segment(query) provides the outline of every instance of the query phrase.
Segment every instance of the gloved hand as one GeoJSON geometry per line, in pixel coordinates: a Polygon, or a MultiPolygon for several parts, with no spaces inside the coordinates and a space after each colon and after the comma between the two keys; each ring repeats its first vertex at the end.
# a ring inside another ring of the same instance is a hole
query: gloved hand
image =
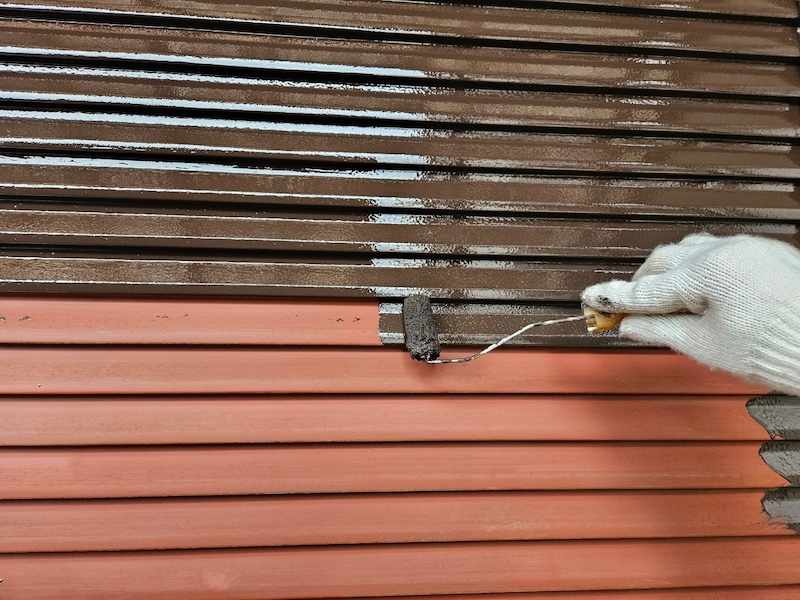
{"type": "Polygon", "coordinates": [[[657,247],[629,282],[617,280],[591,286],[582,293],[582,301],[599,311],[633,313],[620,324],[620,334],[633,340],[667,346],[713,368],[730,372],[742,378],[786,393],[800,395],[800,250],[784,242],[744,235],[722,238],[706,234],[686,236],[680,243],[657,247]]]}

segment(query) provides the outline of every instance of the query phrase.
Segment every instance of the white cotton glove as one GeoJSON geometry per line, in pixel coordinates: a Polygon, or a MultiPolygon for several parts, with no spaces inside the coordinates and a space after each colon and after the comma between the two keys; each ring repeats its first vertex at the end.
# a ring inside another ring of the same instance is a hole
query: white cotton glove
{"type": "Polygon", "coordinates": [[[747,380],[786,393],[800,395],[800,250],[784,242],[744,235],[722,238],[706,234],[686,236],[680,243],[657,247],[629,282],[617,280],[591,286],[582,293],[582,301],[599,311],[632,313],[620,323],[620,335],[637,341],[667,346],[713,368],[727,371],[747,380]]]}

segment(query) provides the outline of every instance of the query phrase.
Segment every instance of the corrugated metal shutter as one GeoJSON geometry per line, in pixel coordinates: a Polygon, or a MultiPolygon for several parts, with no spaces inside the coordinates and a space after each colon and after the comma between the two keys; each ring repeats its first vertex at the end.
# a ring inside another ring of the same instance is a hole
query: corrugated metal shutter
{"type": "MultiPolygon", "coordinates": [[[[573,314],[579,289],[591,282],[629,274],[654,246],[694,231],[752,232],[797,242],[797,20],[794,0],[663,3],[640,1],[482,3],[287,1],[267,5],[212,2],[0,2],[0,102],[0,281],[0,348],[5,374],[0,380],[0,598],[302,598],[481,595],[551,600],[791,599],[800,597],[799,540],[760,512],[763,490],[786,483],[758,457],[767,434],[745,413],[745,400],[763,392],[659,349],[506,349],[467,366],[435,368],[415,363],[399,348],[398,298],[413,290],[432,295],[445,342],[483,342],[538,316],[573,314]]],[[[522,340],[537,345],[617,345],[568,327],[522,340]]]]}

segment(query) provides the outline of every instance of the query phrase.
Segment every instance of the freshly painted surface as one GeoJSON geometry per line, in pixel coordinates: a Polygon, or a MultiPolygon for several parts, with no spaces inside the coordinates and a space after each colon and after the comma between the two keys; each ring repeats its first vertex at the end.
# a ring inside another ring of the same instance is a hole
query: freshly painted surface
{"type": "Polygon", "coordinates": [[[707,22],[673,17],[663,17],[657,20],[644,16],[562,10],[558,6],[534,11],[510,8],[449,4],[445,12],[436,3],[390,2],[377,3],[360,0],[330,0],[313,2],[298,0],[281,0],[265,5],[232,4],[221,1],[200,3],[177,0],[163,2],[133,3],[123,0],[72,0],[65,8],[63,0],[30,0],[0,4],[0,9],[14,15],[13,8],[31,6],[41,11],[41,17],[78,19],[89,22],[98,17],[126,22],[133,16],[151,15],[155,24],[167,17],[177,24],[200,29],[249,29],[258,24],[261,31],[279,31],[283,28],[303,28],[319,35],[371,38],[375,36],[426,42],[433,36],[449,41],[472,40],[490,44],[496,42],[531,44],[549,43],[648,49],[652,51],[718,52],[727,53],[735,46],[740,54],[777,57],[793,57],[799,54],[794,29],[786,23],[733,23],[722,21],[707,22]]]}
{"type": "MultiPolygon", "coordinates": [[[[798,49],[794,0],[626,0],[479,4],[348,0],[221,3],[178,0],[0,4],[0,361],[0,599],[138,598],[162,600],[391,597],[476,600],[794,600],[800,596],[794,492],[762,494],[796,476],[796,442],[775,445],[745,410],[746,400],[765,391],[662,350],[625,349],[614,335],[593,340],[607,349],[503,349],[472,364],[435,367],[414,363],[402,349],[381,347],[401,337],[395,305],[411,291],[430,294],[446,343],[476,344],[545,313],[575,314],[580,290],[591,282],[630,275],[654,246],[696,231],[760,233],[798,242],[798,49]]],[[[579,326],[522,341],[541,345],[587,344],[579,326]]]]}

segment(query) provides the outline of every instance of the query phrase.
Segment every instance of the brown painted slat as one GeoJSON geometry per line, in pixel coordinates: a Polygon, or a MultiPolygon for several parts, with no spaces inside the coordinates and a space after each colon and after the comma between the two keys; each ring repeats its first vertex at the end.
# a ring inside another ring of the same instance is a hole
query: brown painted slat
{"type": "Polygon", "coordinates": [[[250,69],[261,77],[271,70],[323,75],[327,78],[344,75],[395,77],[419,81],[498,83],[628,89],[703,92],[744,95],[793,97],[800,83],[800,75],[794,65],[762,62],[744,62],[690,58],[641,58],[611,54],[531,50],[452,47],[296,38],[278,36],[231,34],[218,32],[181,30],[180,41],[170,29],[49,23],[44,27],[39,23],[19,22],[0,23],[0,56],[24,55],[38,58],[115,59],[119,68],[134,61],[148,60],[168,64],[173,69],[182,65],[224,68],[250,69]]]}
{"type": "Polygon", "coordinates": [[[0,422],[4,423],[0,444],[8,446],[275,443],[445,441],[526,441],[765,440],[766,434],[742,410],[747,396],[469,395],[452,396],[424,395],[219,396],[143,397],[122,396],[33,398],[5,396],[0,404],[0,422]]]}
{"type": "Polygon", "coordinates": [[[798,56],[798,47],[794,29],[788,25],[745,22],[707,21],[663,16],[656,20],[650,17],[575,10],[507,8],[488,6],[450,5],[444,17],[439,6],[423,3],[373,2],[354,0],[330,0],[315,2],[292,0],[278,0],[266,5],[230,4],[223,1],[199,3],[176,0],[154,6],[142,1],[114,0],[71,0],[24,0],[12,3],[1,3],[0,7],[27,5],[66,9],[82,9],[78,15],[112,15],[124,23],[132,15],[171,15],[190,18],[183,21],[185,27],[206,29],[214,26],[195,19],[201,17],[226,20],[226,26],[235,30],[238,21],[265,26],[314,27],[305,34],[317,37],[346,35],[436,36],[447,41],[470,40],[622,47],[627,48],[749,54],[781,57],[798,56]]]}
{"type": "MultiPolygon", "coordinates": [[[[689,18],[694,13],[717,13],[723,15],[740,15],[756,17],[781,18],[789,19],[798,17],[797,3],[789,0],[643,0],[581,0],[581,4],[662,11],[678,11],[685,12],[689,18]]],[[[574,0],[546,0],[557,6],[568,6],[574,4],[574,0]]]]}
{"type": "Polygon", "coordinates": [[[0,453],[0,474],[4,483],[0,492],[2,499],[87,498],[123,497],[428,491],[658,489],[726,489],[775,487],[784,481],[759,458],[757,442],[594,443],[490,443],[476,443],[359,444],[115,447],[67,449],[3,449],[0,453]]]}
{"type": "Polygon", "coordinates": [[[300,83],[195,75],[188,77],[175,73],[154,74],[140,71],[39,66],[0,65],[0,98],[15,101],[95,103],[109,110],[133,107],[183,108],[204,111],[244,111],[283,118],[289,115],[393,120],[468,125],[577,128],[646,132],[695,133],[731,135],[797,137],[800,133],[800,107],[778,102],[721,101],[674,97],[650,98],[525,91],[503,91],[416,86],[342,85],[321,83],[310,86],[300,83]]]}
{"type": "Polygon", "coordinates": [[[156,294],[249,295],[378,297],[391,296],[401,297],[421,289],[433,297],[514,300],[577,300],[579,294],[586,286],[613,278],[629,278],[635,269],[631,266],[547,263],[526,261],[476,260],[471,261],[388,258],[365,259],[358,263],[304,260],[288,262],[240,262],[228,260],[170,259],[157,260],[144,258],[82,258],[31,256],[0,256],[0,283],[6,292],[38,293],[42,292],[156,294]]]}
{"type": "Polygon", "coordinates": [[[205,298],[201,301],[175,298],[94,297],[90,298],[67,295],[51,296],[5,296],[0,299],[0,344],[128,344],[299,345],[376,346],[380,344],[378,332],[378,309],[374,302],[345,299],[286,299],[272,298],[267,301],[252,299],[205,298]]]}
{"type": "Polygon", "coordinates": [[[800,486],[800,445],[796,442],[783,441],[779,442],[767,442],[761,446],[760,454],[766,464],[768,465],[794,486],[800,486]]]}
{"type": "Polygon", "coordinates": [[[4,558],[4,593],[8,600],[64,600],[64,590],[79,590],[84,600],[107,599],[123,589],[154,600],[193,597],[221,600],[245,598],[317,598],[395,595],[620,589],[689,587],[693,586],[782,585],[797,584],[796,556],[800,543],[797,537],[654,541],[621,541],[395,545],[259,550],[196,551],[34,555],[17,555],[4,558]]]}
{"type": "Polygon", "coordinates": [[[790,220],[800,220],[800,205],[797,189],[792,182],[753,183],[730,181],[696,181],[504,175],[459,174],[385,170],[357,172],[261,169],[194,163],[33,156],[15,157],[0,155],[0,191],[10,197],[102,200],[103,204],[133,202],[140,200],[176,203],[208,202],[223,208],[230,203],[270,206],[278,205],[319,207],[396,208],[421,211],[546,213],[624,215],[790,220]]]}
{"type": "Polygon", "coordinates": [[[0,503],[0,553],[256,547],[267,546],[466,541],[720,537],[791,535],[791,530],[779,523],[769,523],[761,511],[761,491],[703,491],[645,492],[519,492],[343,495],[74,501],[11,501],[0,503]]]}
{"type": "MultiPolygon", "coordinates": [[[[481,303],[448,302],[432,302],[433,321],[440,345],[488,346],[534,322],[562,319],[574,316],[580,312],[577,305],[560,306],[547,304],[481,303]]],[[[642,347],[643,345],[619,336],[617,330],[601,334],[589,334],[584,321],[572,321],[532,329],[511,339],[505,345],[592,347],[642,347]]],[[[380,339],[386,345],[405,345],[405,330],[402,314],[403,303],[398,302],[380,302],[380,339]]]]}
{"type": "MultiPolygon", "coordinates": [[[[545,321],[568,318],[579,313],[576,305],[561,306],[542,303],[468,303],[449,301],[432,303],[433,323],[441,345],[487,346],[533,322],[545,321]]],[[[574,321],[534,328],[508,341],[507,346],[521,345],[532,346],[552,345],[604,347],[641,347],[642,345],[621,337],[614,331],[603,334],[588,334],[584,321],[574,321]]],[[[798,410],[779,405],[765,407],[752,406],[750,414],[773,434],[783,430],[782,437],[797,435],[800,425],[798,410]]],[[[384,301],[380,303],[380,337],[383,343],[389,345],[405,345],[405,334],[402,313],[403,306],[401,302],[384,301]]]]}
{"type": "Polygon", "coordinates": [[[376,166],[380,164],[401,165],[413,168],[568,171],[674,175],[761,177],[792,179],[800,178],[800,158],[796,147],[788,143],[736,143],[732,142],[497,132],[439,132],[422,128],[364,128],[352,126],[297,125],[240,120],[110,115],[89,113],[0,110],[0,148],[35,151],[94,151],[168,154],[188,159],[200,155],[211,158],[307,161],[334,166],[338,163],[376,166]]]}
{"type": "Polygon", "coordinates": [[[6,365],[5,375],[0,380],[0,394],[227,394],[248,393],[261,394],[330,393],[334,385],[336,393],[446,393],[499,394],[503,393],[544,394],[761,394],[764,388],[742,382],[732,376],[707,369],[685,357],[662,351],[578,351],[501,349],[466,365],[428,365],[414,361],[401,349],[351,348],[284,348],[185,348],[29,347],[0,345],[0,364],[6,365]]]}
{"type": "Polygon", "coordinates": [[[8,208],[0,204],[0,243],[62,246],[189,248],[264,251],[314,251],[327,253],[396,254],[538,257],[548,257],[645,259],[657,245],[678,242],[688,234],[703,231],[717,235],[753,234],[792,242],[798,235],[794,224],[734,223],[697,223],[641,222],[572,220],[499,217],[446,217],[381,213],[358,214],[316,213],[307,210],[281,214],[220,215],[194,214],[188,211],[157,212],[142,210],[119,212],[94,208],[73,210],[58,205],[8,208]]]}

